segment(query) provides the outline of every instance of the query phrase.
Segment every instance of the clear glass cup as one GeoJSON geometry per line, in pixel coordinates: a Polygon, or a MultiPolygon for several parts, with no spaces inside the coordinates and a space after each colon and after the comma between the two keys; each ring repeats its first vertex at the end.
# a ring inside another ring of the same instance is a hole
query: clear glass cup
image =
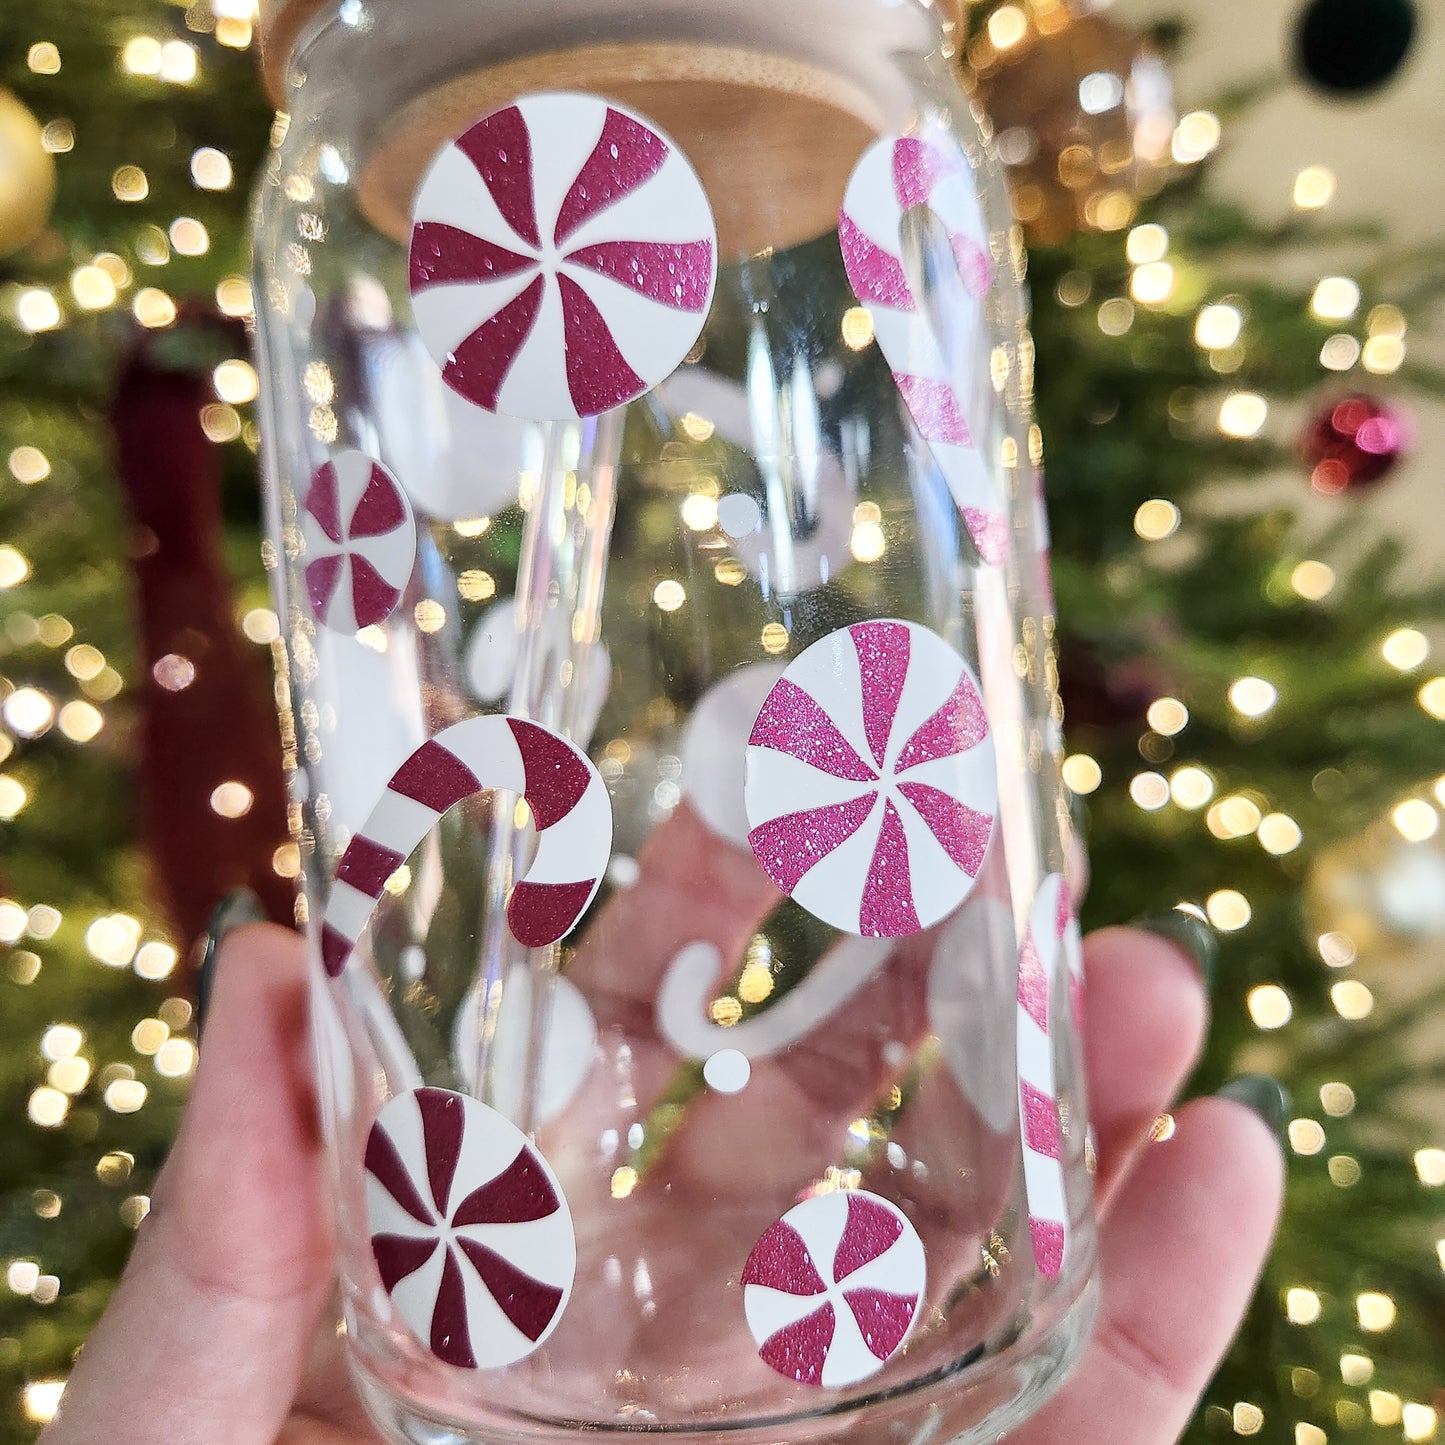
{"type": "Polygon", "coordinates": [[[582,1432],[657,1433],[678,1442],[990,1440],[1039,1405],[1079,1355],[1093,1313],[1095,1242],[1079,1036],[1083,977],[1065,870],[1070,845],[1022,253],[985,127],[957,87],[939,14],[916,0],[735,0],[723,7],[650,0],[343,0],[302,31],[255,216],[256,288],[271,575],[282,625],[278,687],[315,980],[313,1018],[336,1210],[349,1357],[367,1408],[399,1442],[554,1442],[582,1432]],[[499,265],[529,315],[486,331],[499,265]],[[514,232],[506,258],[457,235],[470,219],[514,232]]]}

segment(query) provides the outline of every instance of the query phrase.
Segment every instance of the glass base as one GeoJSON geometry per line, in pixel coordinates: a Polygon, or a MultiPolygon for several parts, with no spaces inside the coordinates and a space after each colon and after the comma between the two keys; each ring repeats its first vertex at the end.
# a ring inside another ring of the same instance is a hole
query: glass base
{"type": "Polygon", "coordinates": [[[986,1362],[965,1365],[948,1377],[929,1376],[867,1406],[846,1406],[748,1425],[732,1421],[683,1426],[531,1419],[500,1414],[489,1422],[463,1423],[428,1412],[393,1396],[352,1352],[349,1357],[356,1388],[378,1430],[395,1445],[561,1445],[579,1435],[655,1435],[671,1445],[713,1445],[725,1438],[729,1445],[925,1445],[981,1445],[995,1441],[1041,1407],[1068,1377],[1087,1343],[1097,1309],[1098,1287],[1092,1278],[1045,1336],[1030,1335],[986,1362]]]}

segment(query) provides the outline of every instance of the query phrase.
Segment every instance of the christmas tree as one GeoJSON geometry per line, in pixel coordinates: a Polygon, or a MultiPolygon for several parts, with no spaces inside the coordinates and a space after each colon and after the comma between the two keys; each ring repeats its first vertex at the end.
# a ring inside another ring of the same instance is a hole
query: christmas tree
{"type": "MultiPolygon", "coordinates": [[[[1327,171],[1301,172],[1291,221],[1266,227],[1212,193],[1208,171],[1237,98],[1178,119],[1156,102],[1113,164],[1117,102],[1079,87],[1114,70],[1141,86],[1159,67],[1128,33],[1037,3],[977,10],[960,56],[978,86],[1014,67],[1009,88],[1037,108],[997,121],[1020,215],[1038,241],[1031,258],[1037,391],[1050,491],[1072,788],[1091,851],[1090,926],[1178,904],[1208,916],[1222,940],[1201,1090],[1246,1067],[1274,1071],[1292,1090],[1290,1202],[1270,1268],[1237,1347],[1204,1401],[1193,1432],[1314,1445],[1331,1438],[1432,1439],[1442,1379],[1445,1151],[1415,1102],[1443,1067],[1424,1027],[1445,1001],[1438,983],[1404,999],[1372,985],[1389,929],[1359,922],[1340,880],[1430,848],[1445,680],[1429,674],[1427,630],[1445,614],[1445,589],[1403,579],[1393,545],[1358,554],[1344,546],[1352,517],[1399,452],[1403,395],[1424,406],[1445,379],[1407,354],[1407,329],[1439,295],[1438,260],[1380,255],[1368,274],[1294,288],[1263,277],[1253,257],[1329,236],[1327,171]],[[1291,515],[1214,507],[1211,486],[1284,465],[1339,500],[1336,530],[1308,538],[1291,515]],[[1314,404],[1308,459],[1266,438],[1269,409],[1296,397],[1314,404]],[[1042,108],[1064,104],[1083,155],[1040,151],[1042,108]]],[[[193,984],[182,955],[221,890],[247,879],[282,913],[297,854],[287,842],[266,673],[276,629],[258,560],[244,197],[273,123],[256,77],[250,0],[176,7],[157,0],[27,0],[0,13],[0,911],[0,1108],[9,1141],[0,1169],[0,1438],[32,1439],[119,1271],[195,1067],[193,984]]]]}

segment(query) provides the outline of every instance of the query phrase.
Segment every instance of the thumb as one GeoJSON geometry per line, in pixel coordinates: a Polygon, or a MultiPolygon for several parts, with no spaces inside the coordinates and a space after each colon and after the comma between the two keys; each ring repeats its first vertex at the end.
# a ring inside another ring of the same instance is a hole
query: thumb
{"type": "Polygon", "coordinates": [[[332,1287],[332,1245],[320,1194],[320,1143],[314,1117],[304,949],[300,937],[280,927],[251,925],[226,936],[216,955],[213,987],[193,1095],[124,1276],[107,1310],[83,1350],[43,1445],[138,1445],[163,1439],[170,1445],[272,1445],[289,1409],[319,1316],[332,1287]]]}

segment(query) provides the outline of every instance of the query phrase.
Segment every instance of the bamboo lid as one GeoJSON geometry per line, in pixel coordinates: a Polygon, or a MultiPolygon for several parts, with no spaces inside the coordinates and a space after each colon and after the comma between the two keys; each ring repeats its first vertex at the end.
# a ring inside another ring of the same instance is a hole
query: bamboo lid
{"type": "MultiPolygon", "coordinates": [[[[876,103],[847,77],[799,61],[729,46],[629,43],[559,49],[516,58],[451,78],[403,106],[385,124],[362,164],[357,194],[362,212],[382,233],[403,242],[408,234],[413,196],[424,170],[441,147],[477,119],[530,91],[584,90],[624,104],[650,119],[681,148],[698,172],[714,208],[721,256],[735,257],[798,244],[833,229],[848,177],[860,154],[886,126],[876,103]]],[[[279,95],[286,54],[301,29],[322,7],[325,0],[276,0],[262,18],[263,67],[272,95],[279,95]]]]}

